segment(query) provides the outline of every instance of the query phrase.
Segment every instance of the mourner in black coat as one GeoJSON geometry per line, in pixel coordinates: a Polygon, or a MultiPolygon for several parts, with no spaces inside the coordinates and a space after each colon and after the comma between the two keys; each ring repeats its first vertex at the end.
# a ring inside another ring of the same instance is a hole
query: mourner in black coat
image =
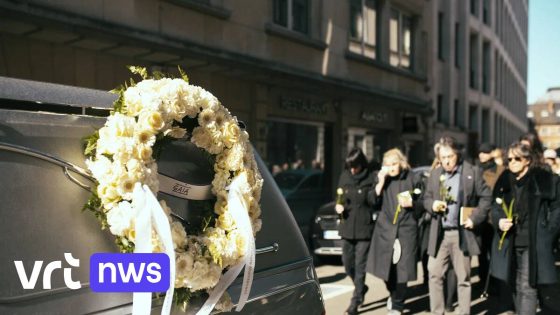
{"type": "Polygon", "coordinates": [[[376,226],[372,239],[368,260],[367,271],[379,278],[384,280],[390,293],[391,303],[391,309],[402,312],[406,295],[407,282],[417,280],[417,246],[418,224],[417,219],[423,211],[423,206],[421,200],[421,190],[422,182],[420,176],[416,176],[410,169],[406,158],[399,149],[391,149],[385,153],[383,160],[383,169],[378,172],[374,186],[377,187],[372,192],[376,207],[381,209],[376,222],[376,226]]]}
{"type": "Polygon", "coordinates": [[[374,225],[372,217],[373,212],[371,194],[374,179],[372,173],[367,167],[367,159],[360,149],[356,148],[351,150],[346,159],[346,168],[340,176],[337,192],[337,202],[335,209],[340,216],[339,234],[342,238],[343,262],[347,275],[351,277],[355,287],[350,305],[345,312],[350,315],[357,314],[358,306],[362,304],[368,288],[365,284],[366,267],[367,257],[374,225]]]}
{"type": "Polygon", "coordinates": [[[537,290],[538,286],[556,283],[558,279],[555,266],[555,259],[553,250],[560,228],[560,181],[559,177],[533,163],[535,156],[528,146],[517,142],[510,146],[508,152],[509,168],[499,177],[493,192],[492,220],[496,230],[492,245],[491,274],[495,277],[511,284],[515,288],[516,312],[520,314],[535,314],[537,307],[537,290]],[[508,211],[513,204],[511,219],[507,218],[504,208],[508,211]],[[499,244],[503,236],[503,244],[499,244]]]}

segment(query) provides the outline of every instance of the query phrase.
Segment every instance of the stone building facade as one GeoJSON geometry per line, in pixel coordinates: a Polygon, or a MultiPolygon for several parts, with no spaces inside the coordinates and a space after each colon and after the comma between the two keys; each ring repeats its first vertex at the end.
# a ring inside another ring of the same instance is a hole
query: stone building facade
{"type": "Polygon", "coordinates": [[[329,183],[334,187],[348,149],[355,146],[362,147],[370,158],[380,160],[383,151],[396,146],[403,148],[414,165],[425,164],[429,158],[428,125],[431,109],[428,75],[432,74],[428,43],[433,24],[428,19],[431,3],[423,0],[249,0],[237,1],[215,0],[138,0],[106,1],[40,0],[18,1],[0,0],[0,76],[12,77],[106,90],[116,87],[131,77],[125,65],[140,65],[163,72],[175,73],[178,65],[189,75],[191,83],[202,86],[217,96],[249,129],[254,144],[269,166],[301,162],[306,167],[323,167],[329,183]]]}

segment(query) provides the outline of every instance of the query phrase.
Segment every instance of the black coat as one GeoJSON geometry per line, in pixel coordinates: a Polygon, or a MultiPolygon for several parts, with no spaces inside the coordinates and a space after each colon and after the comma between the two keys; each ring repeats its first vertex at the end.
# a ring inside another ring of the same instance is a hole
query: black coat
{"type": "MultiPolygon", "coordinates": [[[[548,284],[555,283],[557,279],[553,249],[555,241],[560,229],[560,181],[559,177],[541,168],[533,168],[524,176],[529,176],[527,183],[528,196],[526,205],[518,205],[527,207],[529,224],[529,282],[534,288],[538,284],[548,284]]],[[[495,277],[507,281],[512,281],[513,267],[514,269],[512,244],[514,235],[513,229],[507,233],[501,250],[498,250],[498,243],[502,233],[498,226],[499,219],[506,217],[501,205],[496,204],[495,198],[502,198],[509,205],[514,195],[512,188],[511,172],[507,169],[498,179],[493,193],[494,201],[492,207],[492,219],[496,232],[492,246],[491,274],[495,277]]]]}
{"type": "Polygon", "coordinates": [[[371,194],[374,176],[371,172],[367,169],[356,175],[352,175],[348,170],[344,170],[340,177],[338,187],[342,188],[344,192],[344,211],[342,214],[342,219],[339,226],[339,233],[342,238],[352,240],[367,240],[371,239],[374,225],[372,218],[373,211],[371,194]]]}
{"type": "MultiPolygon", "coordinates": [[[[397,218],[396,224],[392,224],[398,204],[397,194],[406,191],[412,192],[415,188],[421,188],[421,178],[408,171],[405,171],[395,178],[387,178],[381,193],[379,196],[375,194],[375,188],[372,193],[377,208],[381,208],[377,221],[370,248],[367,267],[368,272],[383,280],[388,281],[390,270],[392,263],[393,245],[396,238],[398,238],[401,245],[401,257],[397,265],[397,282],[400,283],[416,280],[417,276],[417,247],[418,225],[417,218],[423,211],[423,207],[421,199],[421,195],[413,195],[413,206],[410,208],[402,208],[397,218]]],[[[374,186],[377,184],[377,175],[376,178],[374,186]]]]}
{"type": "MultiPolygon", "coordinates": [[[[470,219],[473,221],[474,229],[466,229],[459,225],[459,243],[461,249],[465,255],[471,256],[480,254],[480,233],[478,226],[487,219],[491,203],[492,193],[483,178],[481,169],[465,161],[462,164],[462,168],[459,197],[458,206],[475,207],[476,209],[471,215],[470,219]]],[[[443,231],[441,222],[442,215],[433,213],[432,208],[434,200],[442,200],[439,189],[440,181],[440,177],[443,172],[443,168],[439,167],[431,171],[426,187],[424,198],[424,206],[427,212],[432,214],[428,247],[428,254],[434,257],[436,256],[443,237],[443,231]]]]}

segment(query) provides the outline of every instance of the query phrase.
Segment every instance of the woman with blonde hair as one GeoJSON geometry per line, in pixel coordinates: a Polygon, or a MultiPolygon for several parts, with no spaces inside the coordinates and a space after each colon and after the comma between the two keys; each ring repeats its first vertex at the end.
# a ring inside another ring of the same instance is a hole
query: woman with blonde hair
{"type": "Polygon", "coordinates": [[[386,152],[383,157],[383,167],[377,174],[372,193],[372,199],[380,210],[373,235],[368,260],[367,271],[375,276],[384,280],[390,295],[387,304],[391,314],[399,314],[403,311],[408,281],[416,280],[417,276],[416,268],[417,234],[417,217],[423,210],[421,199],[421,178],[412,173],[407,159],[399,149],[395,148],[386,152]]]}

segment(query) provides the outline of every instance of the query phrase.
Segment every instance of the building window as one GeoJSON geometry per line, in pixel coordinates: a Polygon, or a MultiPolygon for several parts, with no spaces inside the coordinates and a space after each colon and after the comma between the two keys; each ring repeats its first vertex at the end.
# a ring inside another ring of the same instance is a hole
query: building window
{"type": "Polygon", "coordinates": [[[453,106],[454,124],[457,127],[461,127],[460,117],[459,100],[455,98],[453,106]]]}
{"type": "Polygon", "coordinates": [[[541,113],[541,117],[545,118],[550,116],[549,115],[549,114],[547,110],[542,110],[541,113]]]}
{"type": "Polygon", "coordinates": [[[485,41],[483,44],[483,58],[482,65],[483,69],[482,70],[482,87],[483,93],[484,93],[488,95],[490,94],[490,58],[491,54],[490,43],[485,41]]]}
{"type": "Polygon", "coordinates": [[[491,3],[490,5],[490,0],[483,0],[483,23],[490,25],[490,15],[491,17],[490,9],[491,3]]]}
{"type": "MultiPolygon", "coordinates": [[[[532,111],[528,111],[527,113],[527,117],[529,118],[533,118],[534,117],[534,113],[532,111]]],[[[558,113],[557,111],[557,116],[560,116],[559,113],[560,115],[560,110],[558,113]]]]}
{"type": "Polygon", "coordinates": [[[470,10],[472,15],[477,16],[478,16],[478,1],[480,0],[471,0],[470,3],[470,10]]]}
{"type": "Polygon", "coordinates": [[[437,122],[440,123],[444,123],[444,109],[443,100],[443,96],[442,94],[438,94],[437,97],[437,122]]]}
{"type": "Polygon", "coordinates": [[[470,50],[470,54],[469,58],[470,62],[469,71],[469,86],[473,89],[477,89],[478,84],[477,83],[477,79],[478,71],[477,73],[478,65],[478,53],[477,55],[478,49],[477,51],[478,43],[478,39],[476,34],[471,34],[469,43],[470,47],[469,52],[470,50]]]}
{"type": "Polygon", "coordinates": [[[350,39],[349,51],[360,54],[370,58],[376,58],[376,53],[375,49],[377,29],[377,21],[375,1],[371,0],[352,0],[350,3],[350,39]]]}
{"type": "Polygon", "coordinates": [[[308,27],[309,19],[309,0],[274,0],[273,13],[274,23],[282,26],[294,31],[305,34],[309,33],[308,27]]]}
{"type": "Polygon", "coordinates": [[[455,23],[455,35],[454,39],[455,43],[455,52],[454,50],[455,66],[458,68],[460,68],[460,54],[461,50],[460,45],[460,25],[459,23],[455,23]]]}
{"type": "Polygon", "coordinates": [[[478,109],[476,105],[470,105],[469,108],[469,130],[472,131],[478,131],[478,109]]]}
{"type": "Polygon", "coordinates": [[[412,42],[412,18],[395,9],[391,9],[390,28],[390,64],[397,67],[407,68],[411,68],[412,42]]]}
{"type": "Polygon", "coordinates": [[[560,111],[559,109],[556,113],[556,116],[559,117],[560,117],[560,111]]]}
{"type": "Polygon", "coordinates": [[[444,13],[439,11],[438,16],[438,56],[441,61],[445,60],[444,53],[444,13]]]}
{"type": "Polygon", "coordinates": [[[482,141],[485,142],[489,142],[490,138],[490,113],[488,109],[483,109],[482,112],[482,141]]]}

